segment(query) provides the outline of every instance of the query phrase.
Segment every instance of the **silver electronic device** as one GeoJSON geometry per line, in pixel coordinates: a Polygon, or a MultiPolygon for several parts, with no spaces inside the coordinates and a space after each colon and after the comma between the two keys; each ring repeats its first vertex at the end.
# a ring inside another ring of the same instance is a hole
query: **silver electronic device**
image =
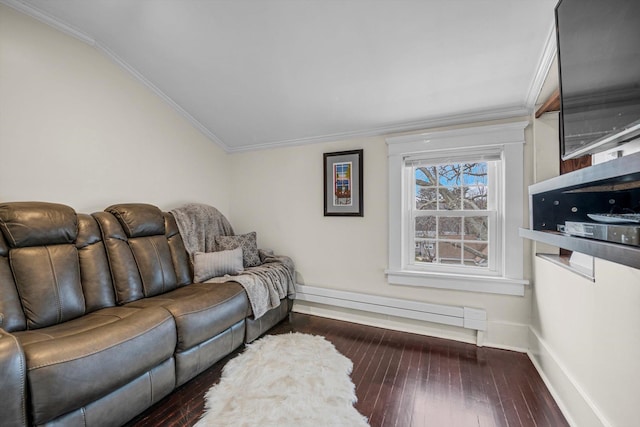
{"type": "Polygon", "coordinates": [[[628,245],[640,246],[640,225],[636,223],[603,223],[581,222],[566,221],[563,232],[569,235],[589,238],[628,245]]]}

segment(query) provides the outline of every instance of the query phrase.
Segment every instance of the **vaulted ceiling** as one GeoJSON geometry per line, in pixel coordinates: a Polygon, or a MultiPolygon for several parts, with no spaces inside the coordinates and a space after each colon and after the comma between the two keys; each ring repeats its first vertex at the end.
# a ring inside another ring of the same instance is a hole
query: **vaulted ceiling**
{"type": "Polygon", "coordinates": [[[204,133],[229,152],[372,135],[530,113],[555,50],[552,13],[557,0],[135,0],[1,0],[97,47],[160,95],[204,133]]]}

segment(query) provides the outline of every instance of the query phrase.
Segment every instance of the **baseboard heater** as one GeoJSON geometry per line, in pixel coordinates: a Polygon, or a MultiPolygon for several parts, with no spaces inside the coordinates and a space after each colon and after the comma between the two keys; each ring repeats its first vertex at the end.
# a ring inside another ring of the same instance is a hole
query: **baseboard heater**
{"type": "Polygon", "coordinates": [[[305,301],[387,315],[455,326],[478,331],[485,331],[487,322],[486,317],[486,311],[482,309],[435,304],[351,292],[305,285],[296,285],[296,300],[305,301]]]}

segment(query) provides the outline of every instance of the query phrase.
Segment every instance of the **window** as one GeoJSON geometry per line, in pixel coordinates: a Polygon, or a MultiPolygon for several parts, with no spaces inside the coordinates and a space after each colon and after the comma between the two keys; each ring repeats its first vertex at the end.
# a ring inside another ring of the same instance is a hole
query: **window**
{"type": "Polygon", "coordinates": [[[389,268],[387,272],[389,284],[423,286],[520,295],[524,293],[523,266],[523,243],[518,234],[518,227],[522,226],[524,198],[523,165],[524,122],[469,128],[387,139],[389,150],[389,268]]]}
{"type": "Polygon", "coordinates": [[[406,187],[405,197],[410,203],[408,227],[409,257],[407,263],[417,268],[440,266],[444,269],[452,271],[476,270],[479,275],[496,270],[497,253],[496,234],[498,227],[497,179],[500,168],[499,159],[495,160],[474,161],[468,158],[441,163],[427,160],[413,160],[409,157],[405,162],[406,179],[411,180],[406,187]]]}

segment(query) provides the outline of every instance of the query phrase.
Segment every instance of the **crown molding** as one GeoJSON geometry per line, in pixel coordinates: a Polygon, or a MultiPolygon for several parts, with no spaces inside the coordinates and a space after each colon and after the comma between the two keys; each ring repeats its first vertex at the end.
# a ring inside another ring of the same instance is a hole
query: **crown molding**
{"type": "Polygon", "coordinates": [[[543,51],[538,62],[538,67],[529,88],[526,99],[525,104],[529,109],[533,110],[553,62],[557,54],[556,31],[554,22],[547,36],[547,37],[543,51]]]}
{"type": "Polygon", "coordinates": [[[178,104],[169,96],[156,86],[133,67],[108,48],[83,32],[38,9],[19,0],[0,0],[0,3],[4,4],[51,27],[56,29],[78,40],[95,48],[149,89],[171,107],[204,135],[222,148],[225,152],[229,152],[230,148],[219,138],[178,104]]]}
{"type": "Polygon", "coordinates": [[[295,146],[326,142],[332,142],[350,139],[371,137],[402,133],[441,127],[459,125],[526,116],[531,115],[531,109],[525,106],[513,106],[505,108],[472,112],[408,122],[403,122],[390,125],[361,130],[330,134],[321,136],[300,138],[239,147],[233,147],[227,150],[231,153],[237,153],[251,151],[295,146]]]}
{"type": "Polygon", "coordinates": [[[96,43],[94,39],[83,32],[69,25],[58,20],[52,16],[19,0],[0,0],[1,3],[35,19],[60,31],[81,41],[91,46],[95,46],[96,43]]]}

